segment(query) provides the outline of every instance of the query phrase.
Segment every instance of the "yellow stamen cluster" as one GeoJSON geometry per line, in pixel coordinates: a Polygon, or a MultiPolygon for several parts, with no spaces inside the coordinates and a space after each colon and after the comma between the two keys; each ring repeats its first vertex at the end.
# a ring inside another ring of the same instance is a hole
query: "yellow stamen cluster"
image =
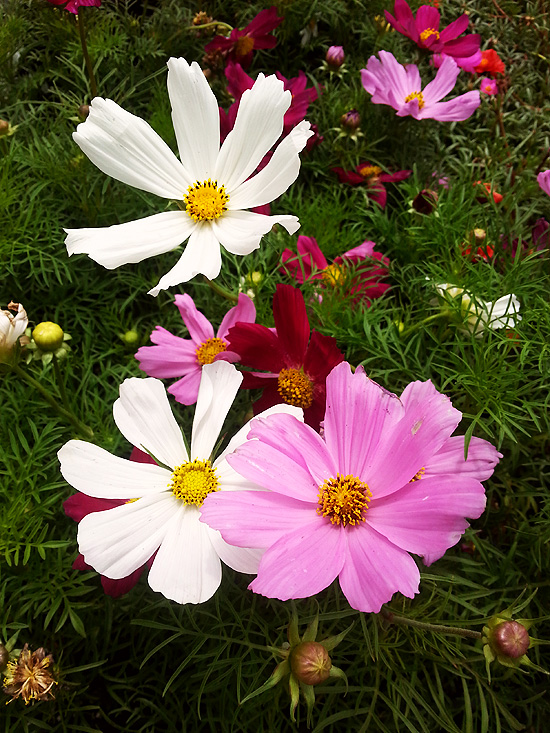
{"type": "Polygon", "coordinates": [[[364,513],[368,507],[372,495],[367,484],[353,475],[342,475],[338,473],[335,478],[327,479],[319,489],[317,514],[330,518],[331,523],[345,526],[349,524],[353,526],[365,520],[364,513]]]}
{"type": "Polygon", "coordinates": [[[336,286],[342,283],[345,279],[342,267],[334,263],[329,265],[323,270],[322,275],[323,280],[332,286],[336,286]]]}
{"type": "Polygon", "coordinates": [[[313,385],[310,379],[302,370],[291,368],[285,368],[280,371],[278,378],[278,392],[284,402],[288,404],[306,409],[311,406],[313,399],[313,385]]]}
{"type": "Polygon", "coordinates": [[[236,42],[235,49],[235,53],[237,57],[243,57],[249,54],[253,50],[254,46],[254,38],[247,35],[245,35],[238,38],[236,42]]]}
{"type": "Polygon", "coordinates": [[[437,41],[439,39],[440,35],[438,31],[436,29],[432,28],[426,28],[425,30],[420,33],[420,39],[423,43],[424,42],[430,37],[434,35],[435,35],[437,41]]]}
{"type": "Polygon", "coordinates": [[[183,198],[186,205],[186,211],[191,218],[195,221],[213,220],[219,218],[224,211],[226,211],[229,198],[223,185],[218,187],[217,182],[210,179],[201,182],[197,181],[191,186],[189,186],[187,193],[183,198]]]}
{"type": "Polygon", "coordinates": [[[217,338],[210,338],[201,344],[195,351],[199,364],[204,365],[213,363],[214,358],[217,354],[227,350],[227,344],[223,339],[217,338]]]}
{"type": "Polygon", "coordinates": [[[425,467],[421,467],[418,472],[414,475],[410,482],[414,482],[421,479],[423,476],[425,472],[425,467]]]}
{"type": "Polygon", "coordinates": [[[364,178],[376,178],[382,173],[382,169],[379,166],[373,165],[358,166],[357,172],[364,178]]]}
{"type": "Polygon", "coordinates": [[[422,92],[420,91],[418,92],[413,92],[406,97],[405,99],[405,103],[407,103],[413,100],[413,99],[417,99],[418,101],[418,105],[419,109],[422,109],[425,105],[422,92]]]}
{"type": "Polygon", "coordinates": [[[171,482],[168,486],[176,498],[181,499],[185,504],[190,505],[201,506],[208,494],[219,490],[219,482],[216,473],[209,460],[201,461],[199,458],[176,467],[173,472],[171,482]]]}

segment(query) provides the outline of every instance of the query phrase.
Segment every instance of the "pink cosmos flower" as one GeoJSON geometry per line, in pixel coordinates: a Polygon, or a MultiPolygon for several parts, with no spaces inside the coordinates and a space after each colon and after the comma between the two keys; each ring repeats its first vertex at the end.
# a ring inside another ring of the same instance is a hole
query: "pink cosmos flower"
{"type": "Polygon", "coordinates": [[[501,455],[488,441],[472,438],[465,461],[463,436],[450,437],[462,416],[430,381],[410,383],[399,398],[367,378],[361,366],[352,374],[347,362],[337,366],[327,378],[327,396],[323,438],[290,416],[278,415],[259,421],[229,460],[234,470],[268,490],[210,494],[203,504],[201,520],[220,531],[226,541],[237,546],[266,548],[250,590],[280,600],[310,597],[322,591],[338,577],[343,592],[352,607],[363,612],[377,612],[397,591],[412,599],[419,586],[420,572],[410,553],[422,556],[425,564],[433,563],[458,541],[469,524],[464,517],[479,518],[487,501],[481,481],[490,477],[501,455]]]}
{"type": "Polygon", "coordinates": [[[286,248],[282,253],[283,271],[300,283],[312,280],[320,280],[326,286],[335,286],[346,280],[346,266],[353,265],[358,266],[350,286],[350,294],[355,296],[354,300],[362,302],[369,306],[371,301],[383,295],[389,288],[389,284],[381,283],[380,279],[386,275],[389,259],[378,252],[374,252],[375,242],[367,241],[335,258],[332,264],[329,264],[314,238],[299,235],[297,242],[298,255],[286,248]],[[377,265],[373,260],[382,264],[377,265]]]}
{"type": "Polygon", "coordinates": [[[540,172],[537,176],[537,181],[540,187],[546,194],[550,195],[550,169],[540,172]]]}
{"type": "Polygon", "coordinates": [[[400,65],[390,52],[379,51],[380,60],[373,56],[368,60],[367,67],[361,71],[362,83],[367,92],[373,95],[371,101],[376,104],[386,104],[397,110],[397,116],[412,116],[416,119],[435,119],[441,121],[461,121],[470,117],[480,104],[480,91],[471,91],[445,102],[440,102],[454,87],[460,69],[452,58],[445,57],[434,79],[422,91],[420,75],[417,66],[412,64],[405,66],[400,65]]]}
{"type": "Polygon", "coordinates": [[[409,177],[412,171],[410,170],[402,170],[392,174],[387,173],[383,173],[381,168],[368,162],[363,162],[358,165],[354,171],[346,171],[338,166],[330,169],[337,174],[340,182],[352,185],[366,184],[369,197],[380,205],[382,209],[385,208],[387,200],[387,193],[383,184],[389,182],[399,182],[409,177]]]}
{"type": "Polygon", "coordinates": [[[304,420],[318,430],[325,408],[325,384],[327,376],[334,366],[343,361],[344,356],[337,347],[335,339],[310,330],[303,294],[298,289],[286,284],[278,284],[273,301],[275,330],[259,324],[240,324],[233,327],[227,335],[232,349],[240,354],[240,362],[243,366],[262,371],[243,371],[243,388],[263,388],[263,395],[253,404],[255,414],[281,402],[302,408],[304,412],[304,420]]]}
{"type": "Polygon", "coordinates": [[[481,92],[482,92],[488,95],[496,95],[499,91],[497,82],[495,80],[488,77],[481,78],[480,88],[481,92]]]}
{"type": "Polygon", "coordinates": [[[225,54],[228,60],[239,62],[243,67],[248,68],[252,60],[253,50],[258,49],[270,49],[276,46],[277,40],[271,33],[285,18],[277,16],[277,7],[273,6],[271,8],[262,10],[243,30],[233,29],[229,37],[217,36],[204,47],[207,55],[215,51],[220,51],[225,54]]]}
{"type": "Polygon", "coordinates": [[[69,2],[66,0],[47,0],[50,4],[57,5],[65,5],[64,9],[74,14],[78,14],[78,8],[83,6],[100,7],[101,5],[101,0],[69,0],[69,2]]]}
{"type": "Polygon", "coordinates": [[[462,38],[458,38],[467,28],[469,24],[469,16],[464,14],[447,26],[440,33],[440,13],[436,8],[428,5],[422,5],[418,10],[415,18],[411,9],[405,0],[395,0],[394,17],[388,11],[384,11],[386,19],[391,26],[401,33],[415,42],[419,47],[435,53],[440,53],[453,58],[459,65],[459,59],[476,57],[476,64],[481,60],[480,34],[470,34],[462,38]]]}
{"type": "Polygon", "coordinates": [[[238,297],[238,304],[229,310],[222,321],[215,336],[212,325],[196,307],[192,298],[187,294],[175,296],[175,303],[189,332],[190,338],[186,339],[174,335],[162,327],[157,326],[150,336],[155,346],[140,347],[134,356],[140,363],[140,368],[150,376],[161,378],[182,377],[167,389],[179,403],[192,406],[197,400],[203,366],[220,360],[232,363],[239,361],[239,354],[233,350],[228,339],[228,330],[238,323],[254,323],[256,315],[255,307],[251,299],[241,292],[238,297]]]}

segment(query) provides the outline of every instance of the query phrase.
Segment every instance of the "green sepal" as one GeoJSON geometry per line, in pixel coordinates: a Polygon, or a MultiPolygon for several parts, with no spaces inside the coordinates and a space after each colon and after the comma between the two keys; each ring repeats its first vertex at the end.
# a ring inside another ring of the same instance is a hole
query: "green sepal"
{"type": "Polygon", "coordinates": [[[311,727],[312,721],[312,713],[315,702],[315,697],[314,686],[303,683],[300,683],[300,687],[306,703],[307,709],[307,728],[311,727]]]}
{"type": "Polygon", "coordinates": [[[319,642],[327,651],[331,651],[333,649],[342,641],[352,628],[355,624],[353,622],[349,627],[339,634],[328,638],[319,642]]]}
{"type": "Polygon", "coordinates": [[[333,665],[330,670],[329,678],[336,678],[341,679],[345,682],[346,688],[346,695],[348,690],[348,680],[346,675],[343,670],[333,665]]]}
{"type": "Polygon", "coordinates": [[[302,641],[316,641],[316,638],[318,630],[319,615],[318,610],[314,618],[310,623],[303,634],[302,641]]]}
{"type": "Polygon", "coordinates": [[[295,711],[297,707],[299,700],[300,687],[297,679],[291,674],[289,678],[289,690],[291,698],[290,711],[291,720],[295,723],[296,722],[295,715],[295,711]]]}
{"type": "Polygon", "coordinates": [[[287,631],[289,643],[291,648],[299,644],[301,640],[299,635],[298,626],[298,619],[296,609],[293,603],[292,609],[292,613],[290,622],[287,631]]]}
{"type": "Polygon", "coordinates": [[[240,701],[241,705],[247,702],[258,695],[274,687],[282,679],[288,674],[290,673],[290,666],[288,660],[283,660],[275,669],[267,681],[260,687],[240,701]]]}

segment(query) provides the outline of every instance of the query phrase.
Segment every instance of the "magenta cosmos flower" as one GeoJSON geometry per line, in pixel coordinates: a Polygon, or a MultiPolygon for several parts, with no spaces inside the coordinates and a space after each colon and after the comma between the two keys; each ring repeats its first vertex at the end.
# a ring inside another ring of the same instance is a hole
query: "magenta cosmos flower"
{"type": "Polygon", "coordinates": [[[238,323],[254,323],[256,315],[255,306],[249,297],[241,293],[238,297],[238,304],[229,310],[223,319],[216,335],[212,325],[196,307],[192,298],[187,294],[175,296],[175,303],[189,332],[190,338],[186,339],[174,335],[162,327],[158,325],[150,336],[155,346],[141,347],[136,353],[136,358],[140,363],[140,368],[150,376],[160,378],[182,377],[167,389],[179,403],[191,405],[197,401],[203,366],[221,360],[233,363],[239,361],[239,354],[234,352],[228,340],[228,330],[238,323]]]}
{"type": "Polygon", "coordinates": [[[402,170],[392,174],[388,173],[383,173],[381,168],[368,162],[363,162],[358,165],[354,171],[347,171],[339,167],[335,167],[330,170],[336,173],[340,182],[352,185],[357,185],[361,184],[366,185],[369,197],[381,206],[381,208],[385,208],[387,200],[387,193],[383,184],[391,182],[399,182],[409,177],[412,170],[402,170]]]}
{"type": "Polygon", "coordinates": [[[262,10],[243,30],[233,29],[229,37],[217,36],[205,46],[205,50],[208,54],[219,51],[225,54],[227,59],[238,62],[245,68],[249,66],[252,60],[253,51],[259,49],[270,49],[276,47],[277,39],[270,33],[281,24],[284,18],[277,15],[277,8],[273,5],[271,8],[262,10]]]}
{"type": "Polygon", "coordinates": [[[462,38],[458,38],[467,28],[469,24],[469,16],[464,14],[440,31],[440,13],[436,8],[429,5],[422,5],[418,10],[415,18],[411,9],[405,0],[395,0],[394,10],[395,18],[388,11],[384,11],[387,22],[400,33],[411,39],[421,48],[436,53],[441,53],[453,58],[459,65],[464,59],[468,59],[470,64],[474,63],[474,54],[476,64],[481,60],[480,43],[480,34],[470,34],[462,38]]]}
{"type": "Polygon", "coordinates": [[[248,435],[248,440],[228,459],[234,470],[268,490],[208,495],[200,519],[219,531],[231,545],[267,548],[250,589],[265,596],[284,600],[309,597],[320,592],[338,578],[343,592],[352,607],[363,612],[377,612],[397,591],[411,598],[419,591],[419,568],[409,553],[420,555],[429,565],[457,542],[469,524],[464,517],[478,518],[487,503],[481,481],[489,478],[501,455],[487,441],[472,438],[465,462],[463,436],[450,437],[462,415],[430,382],[412,382],[398,398],[367,378],[360,366],[353,375],[347,362],[337,366],[327,378],[327,398],[323,437],[291,417],[279,415],[258,422],[248,435]]]}
{"type": "Polygon", "coordinates": [[[550,195],[550,169],[540,172],[537,176],[537,181],[540,187],[546,194],[550,195]]]}
{"type": "Polygon", "coordinates": [[[383,295],[390,286],[380,282],[381,278],[387,275],[387,267],[390,261],[380,253],[374,251],[375,243],[371,241],[367,241],[335,258],[330,265],[313,237],[299,236],[297,242],[297,255],[289,249],[285,249],[282,254],[283,270],[299,283],[314,280],[321,280],[324,286],[336,286],[346,282],[346,270],[351,265],[357,268],[349,285],[349,291],[355,300],[363,302],[368,306],[371,301],[383,295]]]}
{"type": "Polygon", "coordinates": [[[69,2],[66,0],[47,0],[50,4],[57,5],[65,5],[64,9],[74,14],[78,14],[79,7],[89,6],[94,7],[101,7],[101,0],[69,0],[69,2]]]}
{"type": "Polygon", "coordinates": [[[376,104],[386,104],[397,110],[397,116],[412,116],[416,119],[435,119],[441,121],[462,121],[471,116],[480,103],[480,91],[471,91],[445,102],[439,101],[454,88],[459,71],[459,67],[451,57],[445,57],[434,79],[423,90],[418,67],[412,64],[405,66],[400,65],[390,52],[379,51],[380,61],[374,55],[369,58],[366,69],[361,70],[362,83],[367,92],[373,95],[371,101],[376,104]]]}
{"type": "Polygon", "coordinates": [[[243,388],[263,388],[263,395],[254,405],[255,414],[281,402],[304,409],[304,420],[317,430],[324,412],[326,378],[334,366],[343,361],[344,357],[337,347],[335,339],[310,330],[304,299],[301,292],[289,285],[278,284],[273,301],[275,330],[258,324],[239,324],[230,329],[228,336],[232,349],[240,354],[240,364],[258,371],[243,372],[243,388]]]}

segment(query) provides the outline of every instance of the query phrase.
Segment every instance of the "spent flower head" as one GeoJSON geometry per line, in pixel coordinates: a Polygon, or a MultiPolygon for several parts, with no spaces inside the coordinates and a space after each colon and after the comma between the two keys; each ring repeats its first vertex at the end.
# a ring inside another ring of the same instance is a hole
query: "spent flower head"
{"type": "Polygon", "coordinates": [[[23,699],[26,705],[33,701],[52,700],[55,696],[54,686],[58,684],[54,666],[53,656],[47,653],[42,647],[32,652],[26,643],[16,659],[8,662],[4,673],[3,690],[6,694],[11,696],[11,702],[19,697],[23,699]]]}
{"type": "Polygon", "coordinates": [[[28,322],[27,314],[21,303],[9,302],[7,310],[0,311],[0,364],[11,366],[15,364],[19,358],[20,348],[20,340],[25,332],[28,322]]]}

